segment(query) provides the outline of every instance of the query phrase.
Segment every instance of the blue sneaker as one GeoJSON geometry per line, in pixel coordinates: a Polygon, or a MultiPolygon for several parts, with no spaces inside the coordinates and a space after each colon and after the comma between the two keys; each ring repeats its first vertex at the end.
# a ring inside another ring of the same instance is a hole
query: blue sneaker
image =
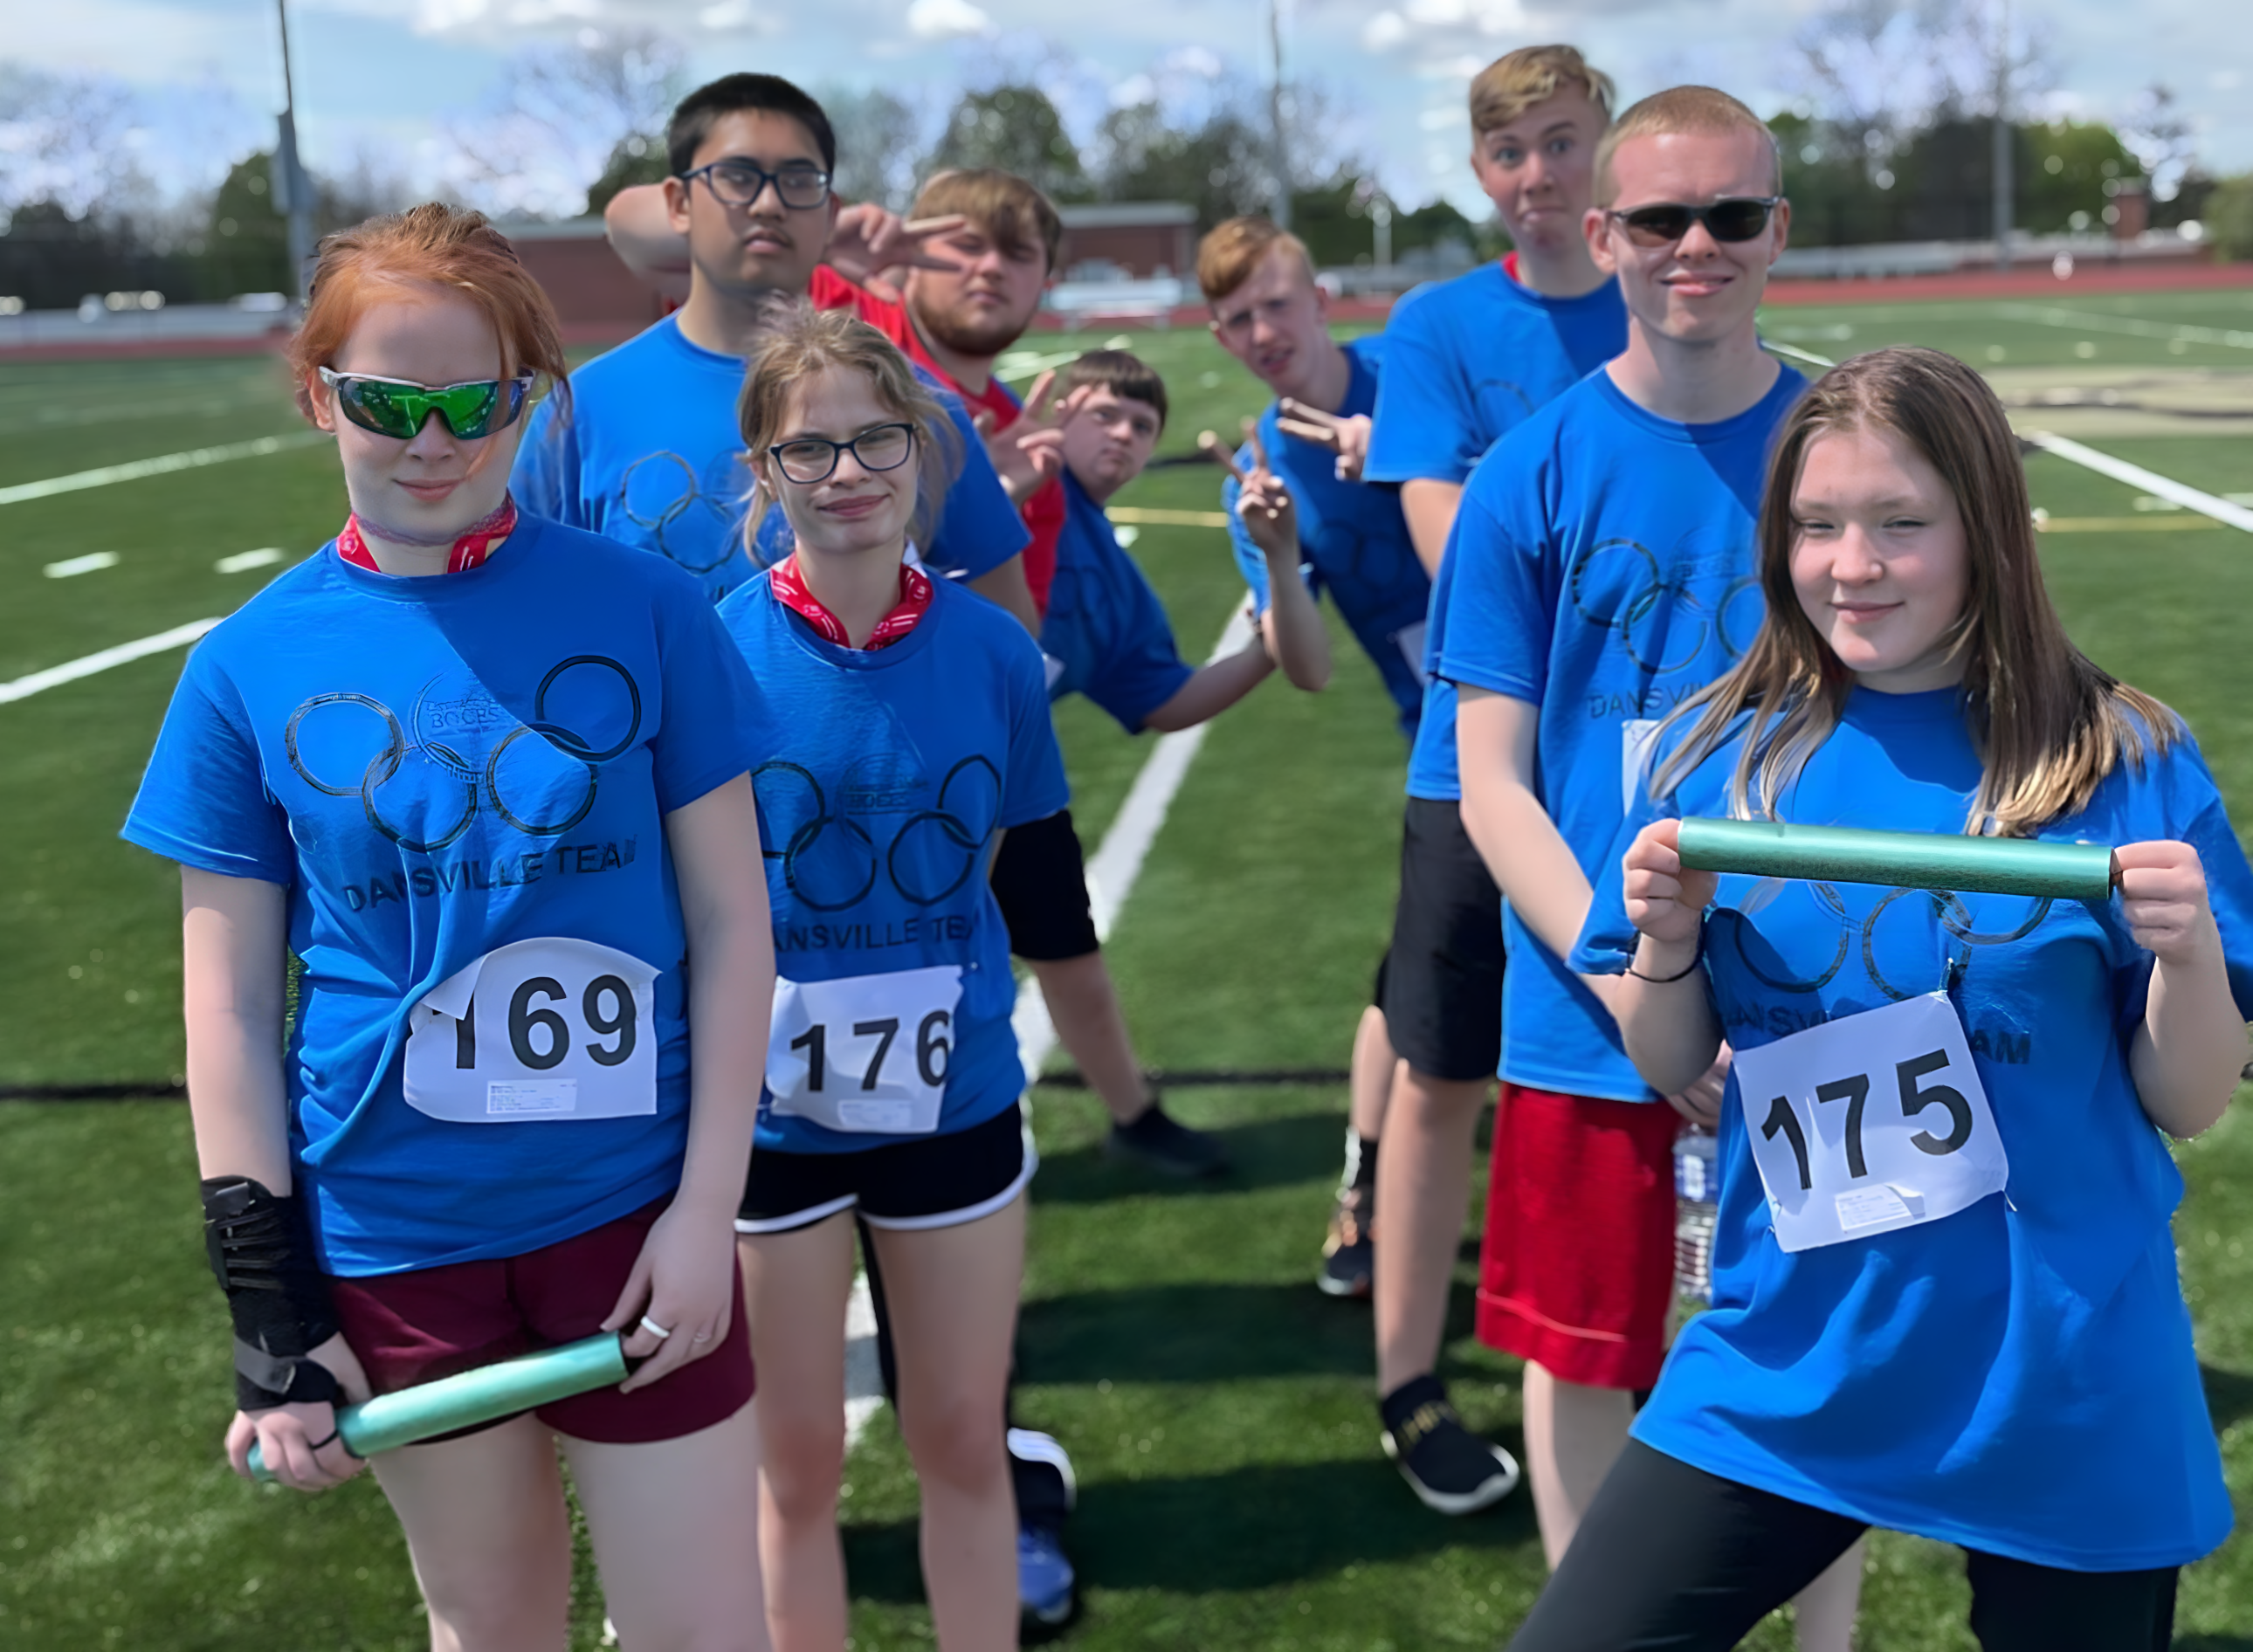
{"type": "Polygon", "coordinates": [[[1022,1614],[1039,1625],[1051,1628],[1067,1622],[1074,1609],[1076,1580],[1073,1567],[1061,1548],[1060,1535],[1049,1528],[1019,1527],[1017,1549],[1022,1614]]]}
{"type": "Polygon", "coordinates": [[[1044,1629],[1057,1628],[1071,1620],[1076,1606],[1076,1575],[1061,1542],[1061,1525],[1077,1502],[1076,1476],[1067,1453],[1052,1436],[1036,1431],[1011,1427],[1007,1435],[1014,1491],[1020,1511],[1018,1552],[1021,1609],[1029,1621],[1044,1629]]]}

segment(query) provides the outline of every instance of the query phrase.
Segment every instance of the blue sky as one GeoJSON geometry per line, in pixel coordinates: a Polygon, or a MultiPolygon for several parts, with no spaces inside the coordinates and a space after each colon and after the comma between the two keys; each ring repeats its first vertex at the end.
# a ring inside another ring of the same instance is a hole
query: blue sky
{"type": "MultiPolygon", "coordinates": [[[[1089,129],[1106,106],[1154,84],[1179,87],[1218,66],[1266,73],[1266,0],[1147,0],[1107,7],[1022,0],[292,0],[291,13],[303,143],[314,165],[338,165],[356,150],[377,153],[391,171],[423,182],[436,175],[443,122],[471,108],[515,47],[619,23],[660,28],[688,44],[695,78],[743,67],[769,70],[817,86],[886,85],[934,101],[1001,60],[1038,66],[1076,127],[1089,129]]],[[[1476,66],[1517,45],[1569,38],[1615,75],[1627,99],[1685,79],[1722,85],[1768,112],[1795,99],[1793,37],[1817,0],[1285,0],[1287,59],[1343,89],[1357,111],[1348,136],[1404,202],[1441,194],[1483,212],[1467,175],[1463,87],[1476,66]]],[[[2047,33],[2061,76],[2050,110],[2115,118],[2155,79],[2171,83],[2199,130],[2202,159],[2221,172],[2253,169],[2253,26],[2225,21],[2236,0],[2013,0],[2014,16],[2047,33]]],[[[150,89],[219,80],[252,113],[279,107],[280,66],[271,0],[31,0],[14,9],[0,56],[43,68],[115,75],[150,89]]]]}

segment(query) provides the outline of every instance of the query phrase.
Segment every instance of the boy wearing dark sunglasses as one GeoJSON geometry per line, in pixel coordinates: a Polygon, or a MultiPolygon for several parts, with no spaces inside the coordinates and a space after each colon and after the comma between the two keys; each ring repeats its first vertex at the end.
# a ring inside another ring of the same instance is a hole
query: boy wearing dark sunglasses
{"type": "Polygon", "coordinates": [[[1457,687],[1462,822],[1507,902],[1503,1052],[1476,1326],[1481,1341],[1525,1358],[1524,1421],[1536,1509],[1552,1567],[1627,1436],[1634,1391],[1657,1381],[1673,1282],[1673,1145],[1682,1115],[1711,1120],[1721,1087],[1718,1070],[1682,1097],[1658,1098],[1638,1077],[1598,993],[1565,968],[1620,822],[1655,720],[1730,666],[1758,630],[1763,603],[1754,573],[1754,523],[1770,436],[1805,381],[1760,350],[1754,315],[1788,227],[1774,138],[1742,103],[1707,87],[1677,87],[1636,104],[1607,135],[1596,155],[1595,199],[1581,223],[1592,264],[1616,280],[1629,317],[1625,351],[1497,443],[1465,487],[1449,552],[1449,623],[1435,669],[1457,687]]]}
{"type": "MultiPolygon", "coordinates": [[[[700,576],[716,601],[787,551],[778,513],[770,512],[756,546],[743,544],[743,522],[750,489],[735,415],[746,355],[765,327],[775,300],[807,297],[841,210],[830,185],[835,165],[835,136],[818,101],[778,76],[729,74],[692,93],[675,110],[669,129],[665,201],[673,229],[686,237],[690,268],[689,295],[680,310],[574,373],[575,408],[568,422],[544,408],[535,412],[518,460],[513,485],[527,509],[667,556],[700,576]]],[[[918,554],[933,571],[960,579],[1036,626],[1020,557],[1028,533],[959,400],[941,397],[966,441],[966,468],[948,493],[945,512],[918,554]]]]}

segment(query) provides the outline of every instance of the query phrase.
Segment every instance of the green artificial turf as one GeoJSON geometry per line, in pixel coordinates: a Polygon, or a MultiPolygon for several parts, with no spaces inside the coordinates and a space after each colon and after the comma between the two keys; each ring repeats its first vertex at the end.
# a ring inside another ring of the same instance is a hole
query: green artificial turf
{"type": "MultiPolygon", "coordinates": [[[[1430,1515],[1409,1497],[1376,1447],[1367,1308],[1321,1298],[1310,1283],[1341,1147],[1343,1088],[1305,1084],[1174,1090],[1177,1113],[1225,1134],[1238,1171],[1191,1188],[1109,1164],[1093,1099],[1052,1084],[1034,1095],[1041,1149],[1024,1314],[1022,1420],[1062,1438],[1078,1464],[1083,1503],[1068,1532],[1087,1598],[1068,1645],[1107,1648],[1492,1648],[1538,1590],[1543,1565],[1525,1494],[1466,1521],[1430,1515]]],[[[187,1114],[177,1102],[0,1104],[0,1158],[15,1191],[0,1250],[0,1646],[413,1648],[426,1641],[396,1525],[368,1480],[316,1501],[244,1488],[223,1469],[227,1332],[196,1242],[187,1114]]],[[[1145,1060],[1169,1069],[1340,1069],[1390,922],[1404,751],[1375,671],[1335,626],[1336,680],[1318,697],[1272,680],[1214,726],[1108,949],[1145,1060]]],[[[115,839],[180,661],[175,652],[0,707],[0,826],[10,877],[0,909],[0,1086],[169,1080],[178,1070],[177,897],[171,869],[115,839]]],[[[314,448],[0,508],[0,680],[233,607],[273,572],[218,575],[217,558],[262,545],[310,549],[343,512],[333,457],[314,448]],[[108,548],[117,568],[49,582],[45,563],[108,548]]],[[[2253,603],[2253,539],[2215,528],[2045,535],[2048,583],[2082,646],[2187,714],[2246,826],[2253,766],[2242,617],[2253,603]]],[[[0,485],[296,427],[269,364],[199,362],[0,368],[0,485]]],[[[2176,1227],[2225,1462],[2242,1509],[2253,1490],[2253,1133],[2241,1105],[2180,1156],[2191,1190],[2176,1227]]],[[[881,1410],[850,1464],[846,1535],[856,1652],[931,1643],[914,1555],[915,1491],[888,1412],[881,1410]]],[[[1993,340],[2015,361],[2074,360],[2076,335],[1970,305],[1771,310],[1770,329],[1852,327],[1803,345],[1832,355],[1910,337],[1981,359],[1993,340]]],[[[1960,1561],[1935,1544],[1883,1536],[1873,1544],[1859,1644],[1865,1652],[1968,1649],[1960,1561]]],[[[1133,547],[1171,610],[1185,652],[1202,657],[1243,593],[1222,531],[1143,526],[1133,547]]],[[[1259,408],[1258,387],[1197,330],[1132,334],[1174,390],[1166,456],[1259,408]]],[[[1092,849],[1151,746],[1077,701],[1059,709],[1082,832],[1092,849]]],[[[2178,1647],[2253,1652],[2253,1551],[2242,1537],[2186,1574],[2178,1647]]],[[[1517,1367],[1473,1342],[1461,1293],[1442,1366],[1471,1424],[1518,1446],[1517,1367]]],[[[2247,443],[2197,438],[2090,443],[2213,491],[2253,491],[2247,443]]],[[[2137,491],[2040,455],[2028,464],[2036,503],[2058,518],[2131,517],[2137,491]]],[[[2246,294],[2074,301],[2075,306],[2222,329],[2253,324],[2246,294]]],[[[1154,470],[1118,503],[1178,511],[1217,508],[1218,472],[1179,464],[1154,470]]],[[[2243,366],[2244,350],[2170,354],[2166,340],[2117,339],[2157,360],[2243,366]]],[[[573,1640],[597,1644],[600,1597],[582,1563],[573,1640]]],[[[1747,1644],[1777,1652],[1790,1636],[1772,1622],[1747,1644]]]]}

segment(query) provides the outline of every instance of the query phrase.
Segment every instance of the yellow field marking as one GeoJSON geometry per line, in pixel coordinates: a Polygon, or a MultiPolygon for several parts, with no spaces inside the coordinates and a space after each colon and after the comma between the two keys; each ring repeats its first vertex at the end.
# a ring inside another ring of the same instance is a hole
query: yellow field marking
{"type": "Polygon", "coordinates": [[[2040,533],[2067,533],[2184,531],[2203,531],[2224,526],[2201,515],[2186,512],[2182,514],[2145,514],[2126,517],[2061,518],[2036,515],[2035,526],[2040,533]]]}
{"type": "Polygon", "coordinates": [[[1221,512],[1134,507],[1112,507],[1106,513],[1114,523],[1140,526],[1171,526],[1225,528],[1231,519],[1227,513],[1221,512]]]}

